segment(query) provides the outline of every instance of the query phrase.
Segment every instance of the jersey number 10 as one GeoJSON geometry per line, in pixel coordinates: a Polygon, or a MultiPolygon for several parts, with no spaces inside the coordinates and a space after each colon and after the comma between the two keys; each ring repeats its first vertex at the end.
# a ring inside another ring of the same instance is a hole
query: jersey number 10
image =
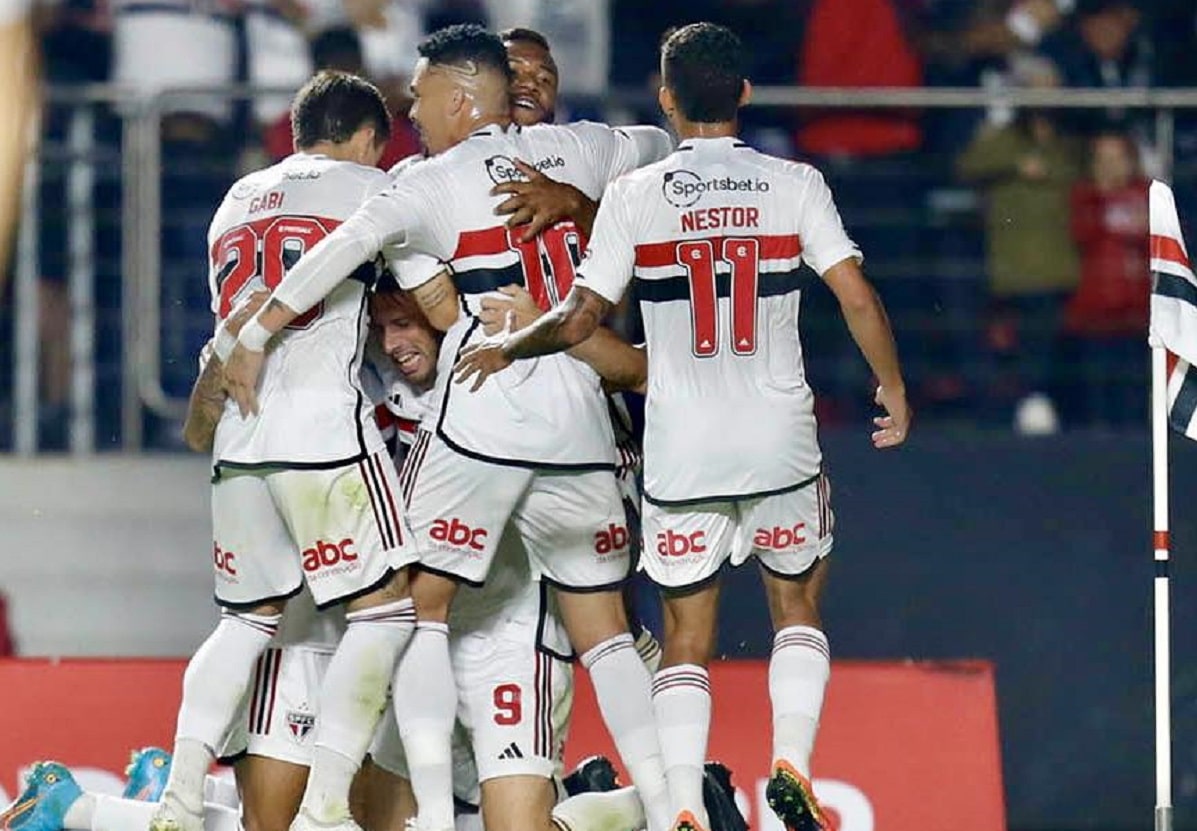
{"type": "Polygon", "coordinates": [[[677,262],[686,269],[690,292],[693,332],[693,352],[696,357],[711,357],[719,352],[718,295],[716,257],[730,265],[730,331],[732,352],[737,355],[755,354],[757,343],[757,306],[759,279],[759,241],[751,238],[726,238],[683,241],[677,245],[677,262]]]}
{"type": "MultiPolygon", "coordinates": [[[[217,272],[216,283],[219,294],[218,316],[222,321],[230,314],[241,291],[252,278],[259,277],[267,290],[273,290],[302,255],[321,240],[339,224],[334,220],[305,216],[287,216],[266,218],[237,226],[223,233],[213,245],[210,253],[212,268],[217,272]]],[[[323,306],[323,302],[297,317],[287,328],[292,329],[306,328],[321,315],[323,306]]]]}

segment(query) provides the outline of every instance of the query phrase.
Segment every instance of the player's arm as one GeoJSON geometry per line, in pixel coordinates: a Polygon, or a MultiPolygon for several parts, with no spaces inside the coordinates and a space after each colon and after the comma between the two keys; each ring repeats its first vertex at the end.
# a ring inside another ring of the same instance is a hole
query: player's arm
{"type": "Polygon", "coordinates": [[[495,186],[491,191],[491,195],[507,195],[506,199],[495,208],[496,215],[508,215],[506,223],[509,228],[524,226],[521,238],[524,242],[532,240],[544,229],[557,222],[569,219],[587,236],[591,234],[598,204],[572,185],[554,180],[518,158],[514,165],[526,176],[526,181],[508,181],[495,186]]]}
{"type": "Polygon", "coordinates": [[[835,294],[850,332],[878,381],[876,400],[889,415],[873,419],[879,429],[873,435],[874,445],[880,448],[899,445],[907,435],[912,414],[906,400],[905,388],[891,326],[883,306],[871,284],[865,278],[856,259],[850,258],[837,263],[823,273],[823,279],[835,294]]]}
{"type": "Polygon", "coordinates": [[[437,258],[415,251],[409,246],[398,247],[387,246],[383,252],[387,265],[400,287],[409,293],[433,327],[442,332],[447,331],[461,314],[461,300],[448,268],[437,258]]]}
{"type": "Polygon", "coordinates": [[[249,298],[240,304],[219,327],[216,338],[205,346],[200,358],[201,371],[191,391],[183,431],[183,438],[188,447],[197,452],[210,452],[213,445],[216,427],[221,417],[227,397],[223,385],[221,361],[215,356],[215,343],[221,340],[235,339],[246,322],[266,301],[269,295],[266,291],[252,293],[249,298]]]}
{"type": "MultiPolygon", "coordinates": [[[[203,368],[191,391],[183,431],[184,441],[191,450],[204,453],[212,451],[216,427],[224,408],[226,397],[222,383],[222,364],[214,355],[208,354],[201,361],[203,368]]],[[[210,352],[209,347],[205,347],[205,352],[210,352]]]]}
{"type": "Polygon", "coordinates": [[[634,191],[622,180],[612,186],[599,208],[593,237],[574,285],[563,302],[527,327],[509,335],[500,342],[490,340],[467,347],[455,368],[457,384],[476,376],[471,390],[477,390],[489,375],[501,370],[514,361],[563,351],[582,343],[594,333],[603,319],[621,298],[631,278],[634,261],[634,248],[630,205],[634,202],[634,191]]]}
{"type": "Polygon", "coordinates": [[[370,199],[340,226],[301,257],[274,289],[265,305],[242,329],[230,353],[224,355],[218,344],[217,355],[224,364],[224,386],[229,395],[235,399],[243,417],[258,412],[256,387],[263,360],[263,352],[269,340],[299,315],[316,305],[360,266],[374,259],[384,246],[404,242],[408,229],[414,225],[412,200],[392,188],[370,199]]]}
{"type": "Polygon", "coordinates": [[[878,381],[875,401],[886,410],[887,415],[873,419],[878,428],[872,435],[873,444],[879,448],[895,446],[902,443],[908,434],[912,414],[906,399],[905,389],[891,327],[882,303],[860,268],[861,254],[857,247],[847,235],[829,189],[820,173],[809,167],[797,166],[794,184],[802,205],[798,227],[799,236],[805,243],[803,257],[835,294],[850,332],[878,381]]]}
{"type": "MultiPolygon", "coordinates": [[[[602,379],[605,387],[612,391],[627,390],[641,391],[647,380],[647,359],[645,351],[629,344],[608,328],[600,324],[590,337],[567,350],[567,354],[588,364],[602,379]]],[[[506,298],[485,297],[482,301],[479,317],[488,336],[496,335],[509,325],[511,331],[521,330],[533,324],[544,314],[526,290],[515,284],[498,289],[506,298]]]]}

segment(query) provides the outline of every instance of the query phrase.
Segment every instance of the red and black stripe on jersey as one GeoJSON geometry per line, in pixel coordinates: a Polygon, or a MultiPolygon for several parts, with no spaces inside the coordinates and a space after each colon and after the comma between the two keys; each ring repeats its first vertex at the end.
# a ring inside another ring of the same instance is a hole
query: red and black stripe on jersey
{"type": "MultiPolygon", "coordinates": [[[[684,273],[669,277],[650,277],[637,273],[633,291],[636,300],[646,302],[665,302],[691,299],[692,287],[689,275],[684,273]]],[[[717,237],[707,238],[715,250],[719,250],[726,239],[755,241],[758,247],[759,264],[771,261],[797,261],[803,249],[798,235],[786,235],[756,235],[717,237]]],[[[685,240],[638,244],[635,249],[635,270],[675,268],[684,272],[678,248],[685,240]]],[[[809,278],[802,274],[799,264],[795,262],[794,268],[783,271],[759,271],[760,275],[768,279],[759,281],[756,291],[756,297],[780,296],[802,289],[809,278]]],[[[731,297],[732,277],[730,270],[715,273],[715,292],[717,297],[731,297]]]]}

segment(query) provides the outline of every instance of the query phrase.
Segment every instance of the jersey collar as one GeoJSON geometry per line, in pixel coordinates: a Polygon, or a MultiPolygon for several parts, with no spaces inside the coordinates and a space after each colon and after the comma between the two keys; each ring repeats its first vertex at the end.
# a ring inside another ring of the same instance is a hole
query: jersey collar
{"type": "Polygon", "coordinates": [[[518,133],[521,127],[513,122],[506,128],[505,128],[496,123],[491,123],[479,128],[471,133],[468,138],[484,136],[498,136],[513,132],[518,133]]]}
{"type": "Polygon", "coordinates": [[[750,146],[737,137],[716,137],[712,138],[690,138],[683,141],[677,146],[677,151],[687,151],[710,148],[715,149],[737,149],[746,148],[750,146]]]}

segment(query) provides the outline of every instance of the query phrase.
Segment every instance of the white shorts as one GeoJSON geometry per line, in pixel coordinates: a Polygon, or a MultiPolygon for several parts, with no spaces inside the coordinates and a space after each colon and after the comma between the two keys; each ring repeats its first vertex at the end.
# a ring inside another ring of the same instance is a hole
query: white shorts
{"type": "Polygon", "coordinates": [[[288,469],[262,473],[225,471],[212,487],[213,555],[217,604],[241,610],[296,595],[305,581],[320,609],[365,593],[385,582],[393,571],[416,561],[416,549],[402,512],[396,471],[384,450],[361,461],[332,469],[288,469]]]}
{"type": "Polygon", "coordinates": [[[283,648],[273,647],[266,650],[256,663],[252,684],[243,701],[219,755],[223,761],[233,761],[246,754],[265,757],[304,766],[310,766],[317,714],[318,696],[324,675],[332,656],[332,652],[296,646],[283,648]]]}
{"type": "Polygon", "coordinates": [[[684,589],[698,586],[714,577],[726,560],[736,567],[754,555],[766,570],[780,576],[797,576],[808,570],[816,560],[830,553],[833,542],[834,515],[831,509],[829,480],[821,473],[813,482],[796,490],[738,501],[721,501],[678,506],[661,506],[645,501],[642,506],[643,546],[642,561],[646,572],[655,583],[667,589],[684,589]]]}
{"type": "Polygon", "coordinates": [[[410,523],[421,550],[421,567],[478,586],[484,582],[509,517],[524,543],[534,575],[564,589],[595,590],[617,587],[627,578],[630,566],[629,533],[620,490],[613,471],[556,472],[490,463],[456,453],[432,432],[421,429],[400,473],[410,523]]]}
{"type": "MultiPolygon", "coordinates": [[[[467,801],[471,783],[464,778],[473,775],[474,783],[507,776],[527,775],[557,778],[562,774],[564,742],[573,700],[573,665],[536,648],[536,628],[511,627],[503,633],[475,634],[452,640],[450,648],[458,694],[458,722],[453,750],[455,795],[467,801]]],[[[397,775],[407,777],[406,761],[393,715],[376,736],[371,752],[377,764],[397,775]]]]}

